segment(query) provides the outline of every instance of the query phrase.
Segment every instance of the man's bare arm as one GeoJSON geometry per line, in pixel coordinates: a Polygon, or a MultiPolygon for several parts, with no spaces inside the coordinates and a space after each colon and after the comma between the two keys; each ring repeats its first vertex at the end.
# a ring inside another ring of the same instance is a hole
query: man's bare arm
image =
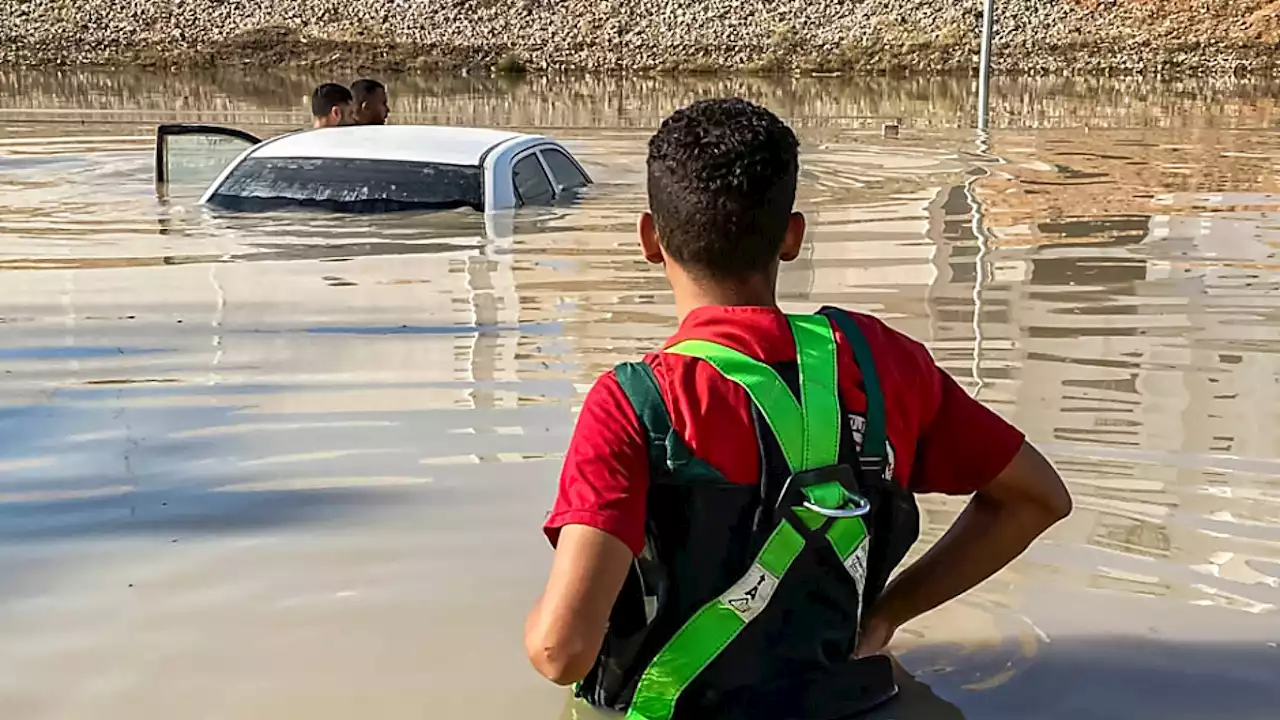
{"type": "Polygon", "coordinates": [[[585,525],[567,525],[560,532],[549,579],[545,591],[528,616],[525,626],[525,648],[531,663],[543,676],[560,685],[567,685],[582,679],[593,665],[603,641],[609,615],[633,560],[632,552],[622,541],[607,533],[585,525]]]}
{"type": "Polygon", "coordinates": [[[966,592],[1003,568],[1019,555],[1042,533],[1071,512],[1072,502],[1066,487],[1052,465],[1029,443],[1025,442],[1008,467],[983,489],[977,492],[949,530],[927,553],[897,576],[886,589],[866,619],[857,654],[862,657],[880,652],[900,625],[966,592]]]}

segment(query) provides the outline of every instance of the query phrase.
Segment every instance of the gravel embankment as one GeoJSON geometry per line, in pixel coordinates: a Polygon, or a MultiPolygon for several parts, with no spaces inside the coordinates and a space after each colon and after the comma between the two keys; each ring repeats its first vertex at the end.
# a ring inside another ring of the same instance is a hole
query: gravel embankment
{"type": "MultiPolygon", "coordinates": [[[[10,0],[0,18],[0,63],[28,65],[333,65],[390,69],[486,67],[502,61],[536,70],[640,71],[669,70],[723,70],[849,72],[941,72],[970,70],[975,64],[981,0],[505,0],[10,0]]],[[[1279,68],[1280,0],[998,0],[997,64],[1003,71],[1096,73],[1261,74],[1279,68]]]]}

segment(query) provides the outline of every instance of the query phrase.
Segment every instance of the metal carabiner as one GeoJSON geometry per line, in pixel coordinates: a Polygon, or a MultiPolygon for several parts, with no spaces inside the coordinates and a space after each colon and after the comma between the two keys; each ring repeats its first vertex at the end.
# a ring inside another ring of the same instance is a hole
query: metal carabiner
{"type": "Polygon", "coordinates": [[[851,507],[836,509],[823,508],[808,501],[802,503],[803,507],[820,515],[831,518],[847,518],[860,517],[868,514],[871,508],[870,502],[863,496],[850,493],[846,493],[849,500],[857,503],[851,507]]]}

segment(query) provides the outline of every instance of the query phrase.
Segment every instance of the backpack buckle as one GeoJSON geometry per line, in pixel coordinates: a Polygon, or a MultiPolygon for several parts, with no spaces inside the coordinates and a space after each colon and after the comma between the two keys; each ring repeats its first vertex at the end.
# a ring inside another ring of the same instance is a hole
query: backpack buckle
{"type": "Polygon", "coordinates": [[[803,491],[806,498],[801,504],[803,508],[827,518],[853,518],[865,515],[872,509],[869,500],[860,494],[853,492],[837,481],[831,481],[824,483],[804,487],[803,491]]]}
{"type": "Polygon", "coordinates": [[[871,508],[870,502],[864,497],[851,494],[850,500],[854,503],[851,507],[833,509],[823,508],[807,501],[802,503],[802,507],[828,518],[851,518],[860,517],[868,514],[871,508]]]}
{"type": "Polygon", "coordinates": [[[859,465],[861,470],[865,473],[872,473],[874,477],[878,480],[883,478],[886,467],[886,458],[880,457],[859,457],[859,465]]]}

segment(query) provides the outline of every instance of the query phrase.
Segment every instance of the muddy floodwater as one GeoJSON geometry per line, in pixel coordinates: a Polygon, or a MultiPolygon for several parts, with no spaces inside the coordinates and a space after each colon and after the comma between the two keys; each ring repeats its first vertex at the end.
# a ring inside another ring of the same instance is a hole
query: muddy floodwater
{"type": "MultiPolygon", "coordinates": [[[[896,718],[1275,718],[1280,697],[1280,142],[1276,87],[1040,80],[1000,82],[991,137],[975,135],[968,80],[389,79],[393,121],[531,128],[564,140],[598,181],[574,206],[521,212],[504,224],[469,213],[345,216],[299,212],[240,216],[197,206],[200,185],[153,183],[153,128],[161,121],[228,125],[266,136],[305,125],[303,99],[316,79],[249,72],[202,75],[0,70],[0,717],[10,720],[532,719],[588,716],[526,666],[519,636],[524,613],[540,589],[550,554],[540,532],[579,402],[595,375],[656,345],[674,329],[672,300],[659,272],[641,261],[633,241],[647,135],[666,112],[700,95],[746,94],[790,118],[804,142],[800,205],[812,227],[806,252],[783,271],[784,306],[802,312],[827,303],[875,313],[921,340],[966,388],[1025,430],[1059,466],[1076,497],[1076,512],[997,579],[901,631],[893,649],[933,702],[896,718]],[[902,119],[899,139],[880,137],[885,117],[902,119]]],[[[921,548],[948,527],[964,500],[924,497],[921,548]]]]}

